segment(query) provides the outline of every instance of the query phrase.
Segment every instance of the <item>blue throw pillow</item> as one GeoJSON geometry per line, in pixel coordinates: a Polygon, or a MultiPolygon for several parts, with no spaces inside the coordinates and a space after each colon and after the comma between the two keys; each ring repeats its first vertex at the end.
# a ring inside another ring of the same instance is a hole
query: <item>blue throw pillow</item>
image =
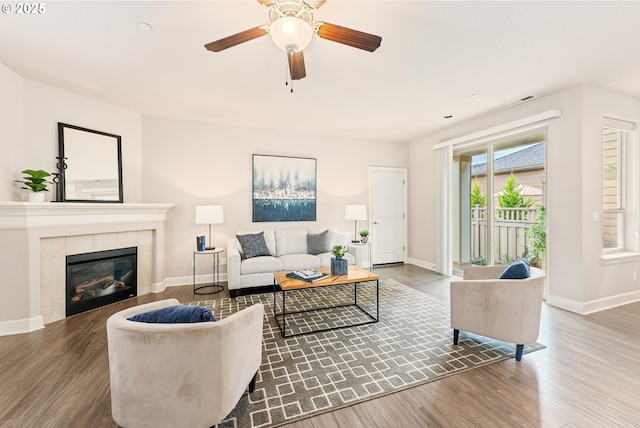
{"type": "Polygon", "coordinates": [[[526,259],[521,259],[514,262],[505,269],[500,276],[499,279],[524,279],[530,277],[530,262],[526,259]]]}
{"type": "Polygon", "coordinates": [[[141,313],[128,318],[127,319],[131,321],[163,324],[182,323],[214,322],[216,320],[210,309],[201,306],[193,305],[177,305],[141,313]]]}

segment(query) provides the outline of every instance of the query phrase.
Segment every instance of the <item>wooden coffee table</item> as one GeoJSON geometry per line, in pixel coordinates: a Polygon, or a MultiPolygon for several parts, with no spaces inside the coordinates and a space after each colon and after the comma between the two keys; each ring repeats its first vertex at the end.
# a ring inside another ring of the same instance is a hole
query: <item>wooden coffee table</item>
{"type": "Polygon", "coordinates": [[[289,337],[318,332],[372,323],[377,323],[379,319],[379,276],[369,271],[356,266],[349,266],[347,275],[330,275],[330,268],[325,268],[317,269],[318,271],[329,274],[329,276],[315,282],[309,282],[285,276],[292,271],[274,272],[274,298],[273,313],[283,337],[289,337]],[[370,318],[364,322],[359,322],[352,324],[320,329],[287,335],[286,332],[286,318],[293,315],[336,308],[344,307],[347,306],[355,306],[370,318]],[[287,292],[298,290],[312,289],[319,287],[326,287],[345,284],[353,284],[354,288],[353,295],[353,303],[335,306],[322,307],[306,310],[293,311],[287,312],[286,299],[287,292]],[[368,311],[359,305],[357,299],[357,292],[358,284],[375,280],[376,286],[376,312],[375,316],[371,315],[368,311]],[[282,312],[277,314],[277,309],[276,300],[278,291],[282,292],[282,312]],[[279,322],[282,317],[282,324],[279,322]]]}

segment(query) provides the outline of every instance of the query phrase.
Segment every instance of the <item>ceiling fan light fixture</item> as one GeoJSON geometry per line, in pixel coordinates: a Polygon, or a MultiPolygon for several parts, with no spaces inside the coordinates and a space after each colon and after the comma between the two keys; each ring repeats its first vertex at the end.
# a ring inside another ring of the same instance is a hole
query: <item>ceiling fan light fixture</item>
{"type": "Polygon", "coordinates": [[[275,44],[281,49],[286,52],[294,52],[301,51],[309,45],[313,35],[313,30],[310,24],[304,20],[296,17],[286,16],[272,22],[269,32],[275,44]]]}

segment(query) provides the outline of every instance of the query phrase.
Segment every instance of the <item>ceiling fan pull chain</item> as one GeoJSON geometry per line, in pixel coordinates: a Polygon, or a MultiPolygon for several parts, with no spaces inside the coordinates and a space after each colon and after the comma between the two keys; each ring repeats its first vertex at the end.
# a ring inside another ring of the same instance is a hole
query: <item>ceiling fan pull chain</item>
{"type": "Polygon", "coordinates": [[[288,57],[287,60],[285,63],[285,86],[288,86],[289,84],[289,80],[290,74],[289,72],[288,57]]]}
{"type": "Polygon", "coordinates": [[[290,92],[293,93],[293,83],[294,81],[292,77],[291,76],[291,70],[289,67],[289,76],[290,88],[290,92]]]}

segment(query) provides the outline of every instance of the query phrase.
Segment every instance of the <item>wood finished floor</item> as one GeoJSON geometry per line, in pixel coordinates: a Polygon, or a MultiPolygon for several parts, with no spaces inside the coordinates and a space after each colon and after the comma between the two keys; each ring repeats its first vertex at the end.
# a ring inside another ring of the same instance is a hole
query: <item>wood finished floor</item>
{"type": "MultiPolygon", "coordinates": [[[[543,305],[543,319],[539,341],[548,348],[524,356],[520,364],[511,359],[345,408],[286,425],[287,428],[360,427],[640,427],[640,327],[640,302],[587,316],[581,316],[543,305]]],[[[143,296],[49,324],[45,329],[27,334],[0,337],[0,428],[49,427],[115,427],[110,411],[109,380],[105,322],[112,313],[136,304],[173,297],[185,302],[202,299],[192,294],[192,286],[170,287],[162,293],[143,296]]],[[[442,299],[448,300],[448,279],[411,265],[376,268],[381,278],[391,278],[442,299]]],[[[229,296],[226,290],[213,298],[229,296]]]]}

